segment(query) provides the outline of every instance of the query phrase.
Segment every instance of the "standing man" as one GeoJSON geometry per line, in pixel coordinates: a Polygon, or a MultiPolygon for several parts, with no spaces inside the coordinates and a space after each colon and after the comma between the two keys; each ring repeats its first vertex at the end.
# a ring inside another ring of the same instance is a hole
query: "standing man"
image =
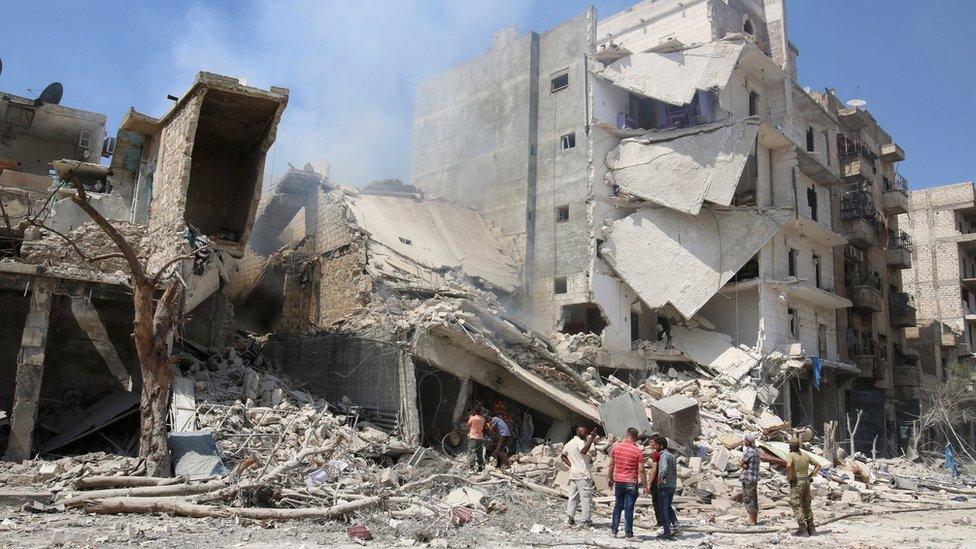
{"type": "Polygon", "coordinates": [[[484,432],[485,420],[477,406],[473,407],[470,412],[470,416],[466,423],[469,430],[468,435],[469,467],[473,468],[477,464],[477,472],[484,471],[484,456],[485,436],[484,432]]]}
{"type": "Polygon", "coordinates": [[[672,503],[677,484],[677,465],[675,455],[668,450],[668,441],[664,436],[655,434],[652,438],[652,444],[660,453],[659,460],[657,466],[658,499],[663,531],[658,537],[664,539],[669,539],[675,536],[673,528],[677,523],[677,518],[672,503]]]}
{"type": "Polygon", "coordinates": [[[755,447],[755,435],[750,433],[746,433],[743,439],[743,455],[740,465],[741,470],[740,479],[743,491],[743,502],[746,508],[748,516],[747,525],[756,525],[758,517],[758,500],[757,489],[759,474],[759,458],[757,449],[755,447]]]}
{"type": "Polygon", "coordinates": [[[807,537],[816,534],[811,506],[810,481],[820,470],[820,466],[815,464],[813,471],[809,473],[810,458],[801,453],[799,439],[792,439],[789,444],[790,451],[786,459],[787,478],[790,484],[790,504],[793,509],[799,528],[793,534],[794,536],[807,537]]]}
{"type": "Polygon", "coordinates": [[[610,461],[608,475],[614,487],[615,504],[612,517],[611,532],[614,537],[618,534],[621,513],[623,510],[625,523],[625,537],[633,538],[633,513],[638,493],[638,480],[642,484],[645,492],[649,489],[644,466],[644,455],[642,449],[635,444],[640,432],[635,428],[627,428],[625,440],[614,445],[610,453],[610,461]]]}
{"type": "Polygon", "coordinates": [[[493,454],[496,460],[496,466],[500,468],[508,468],[510,464],[508,452],[508,446],[512,436],[511,429],[501,416],[495,413],[491,413],[491,431],[493,435],[495,445],[493,454]]]}
{"type": "Polygon", "coordinates": [[[562,461],[570,467],[570,477],[569,496],[567,504],[567,525],[573,525],[575,521],[574,516],[578,504],[582,505],[582,512],[580,525],[584,527],[592,527],[591,518],[595,488],[592,476],[590,450],[598,435],[594,432],[590,433],[588,428],[584,426],[578,426],[576,432],[576,436],[564,446],[561,456],[562,461]]]}

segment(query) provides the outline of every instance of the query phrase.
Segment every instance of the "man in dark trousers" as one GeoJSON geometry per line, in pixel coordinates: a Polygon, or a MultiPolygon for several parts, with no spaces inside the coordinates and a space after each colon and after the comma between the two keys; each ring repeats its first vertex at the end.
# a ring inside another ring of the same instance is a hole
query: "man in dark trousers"
{"type": "Polygon", "coordinates": [[[498,414],[491,413],[490,428],[494,441],[494,454],[496,461],[496,466],[500,468],[508,468],[510,464],[508,452],[508,446],[512,437],[512,433],[510,428],[506,421],[498,414]]]}
{"type": "Polygon", "coordinates": [[[757,489],[759,477],[759,457],[757,449],[755,447],[755,435],[751,433],[746,433],[743,439],[743,455],[740,465],[741,470],[740,479],[743,491],[743,502],[748,514],[747,525],[756,525],[758,518],[758,493],[757,489]]]}
{"type": "Polygon", "coordinates": [[[659,459],[655,469],[658,487],[658,508],[661,519],[663,532],[657,536],[665,540],[674,537],[673,526],[678,522],[672,504],[677,484],[677,465],[675,455],[668,450],[668,442],[666,438],[656,434],[651,438],[651,448],[660,452],[659,459]]]}
{"type": "Polygon", "coordinates": [[[608,470],[609,481],[614,485],[615,504],[612,517],[611,532],[614,537],[618,534],[621,515],[623,511],[626,538],[633,538],[633,516],[634,508],[638,494],[638,480],[643,486],[645,492],[649,489],[644,464],[644,456],[643,451],[636,443],[639,433],[635,427],[627,428],[625,440],[615,444],[610,452],[610,462],[608,470]]]}
{"type": "Polygon", "coordinates": [[[787,456],[786,461],[787,476],[790,486],[790,504],[794,512],[799,528],[793,534],[794,536],[807,537],[816,534],[811,505],[811,494],[810,490],[811,478],[820,472],[820,465],[815,464],[813,471],[809,471],[811,459],[801,452],[799,439],[794,439],[789,442],[790,451],[787,456]]]}

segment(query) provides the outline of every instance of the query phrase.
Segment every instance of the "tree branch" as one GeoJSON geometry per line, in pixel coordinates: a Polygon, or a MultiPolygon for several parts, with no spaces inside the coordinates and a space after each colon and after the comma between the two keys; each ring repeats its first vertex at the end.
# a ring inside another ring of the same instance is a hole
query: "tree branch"
{"type": "Polygon", "coordinates": [[[58,236],[70,244],[76,253],[83,259],[90,262],[96,262],[104,260],[116,258],[125,259],[125,256],[121,253],[114,253],[91,257],[83,252],[74,240],[60,232],[56,230],[41,224],[38,224],[32,220],[28,220],[29,225],[33,226],[52,233],[58,236]]]}
{"type": "Polygon", "coordinates": [[[71,197],[72,201],[82,209],[115,243],[129,265],[132,276],[144,280],[149,280],[144,269],[132,246],[110,222],[89,203],[88,196],[82,184],[74,182],[74,187],[77,194],[71,197]]]}
{"type": "Polygon", "coordinates": [[[181,261],[195,258],[197,253],[205,249],[206,248],[202,246],[185,255],[178,256],[168,261],[160,267],[152,278],[153,285],[158,284],[160,278],[164,275],[167,268],[176,263],[181,261]]]}

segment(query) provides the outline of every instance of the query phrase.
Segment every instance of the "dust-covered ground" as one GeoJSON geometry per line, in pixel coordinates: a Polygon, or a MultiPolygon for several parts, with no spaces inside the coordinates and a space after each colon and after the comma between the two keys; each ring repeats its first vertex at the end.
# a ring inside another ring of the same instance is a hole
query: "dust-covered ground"
{"type": "MultiPolygon", "coordinates": [[[[972,508],[940,511],[924,511],[844,519],[822,527],[814,538],[794,538],[787,533],[709,534],[687,531],[674,541],[659,541],[652,530],[637,527],[635,539],[613,539],[609,532],[609,520],[599,516],[594,529],[578,529],[562,525],[563,507],[543,497],[499,514],[489,515],[483,523],[452,527],[443,520],[395,520],[376,513],[352,518],[352,522],[366,523],[375,537],[364,545],[379,547],[627,547],[639,545],[657,545],[679,547],[813,547],[848,548],[927,547],[946,549],[976,546],[975,512],[972,508]]],[[[4,507],[0,512],[0,547],[205,547],[357,547],[347,536],[344,529],[351,523],[306,521],[269,523],[229,519],[200,519],[165,516],[129,515],[93,515],[75,510],[59,513],[37,514],[4,507]]],[[[761,518],[758,528],[789,527],[792,523],[783,510],[773,510],[774,517],[761,518]]],[[[653,518],[648,509],[638,511],[638,523],[653,518]]],[[[724,525],[729,528],[740,528],[735,522],[724,525]]],[[[687,529],[703,526],[688,524],[687,529]]]]}

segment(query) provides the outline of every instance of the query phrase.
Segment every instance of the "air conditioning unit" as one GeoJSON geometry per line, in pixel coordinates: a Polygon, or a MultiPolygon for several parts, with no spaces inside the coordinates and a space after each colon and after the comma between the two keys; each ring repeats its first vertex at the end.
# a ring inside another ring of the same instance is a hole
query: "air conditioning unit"
{"type": "Polygon", "coordinates": [[[113,137],[106,137],[103,143],[103,147],[102,149],[101,156],[106,158],[110,157],[114,154],[117,142],[117,139],[113,137]]]}
{"type": "Polygon", "coordinates": [[[83,150],[90,150],[91,133],[88,131],[81,131],[79,134],[78,144],[77,145],[78,149],[83,150]]]}

